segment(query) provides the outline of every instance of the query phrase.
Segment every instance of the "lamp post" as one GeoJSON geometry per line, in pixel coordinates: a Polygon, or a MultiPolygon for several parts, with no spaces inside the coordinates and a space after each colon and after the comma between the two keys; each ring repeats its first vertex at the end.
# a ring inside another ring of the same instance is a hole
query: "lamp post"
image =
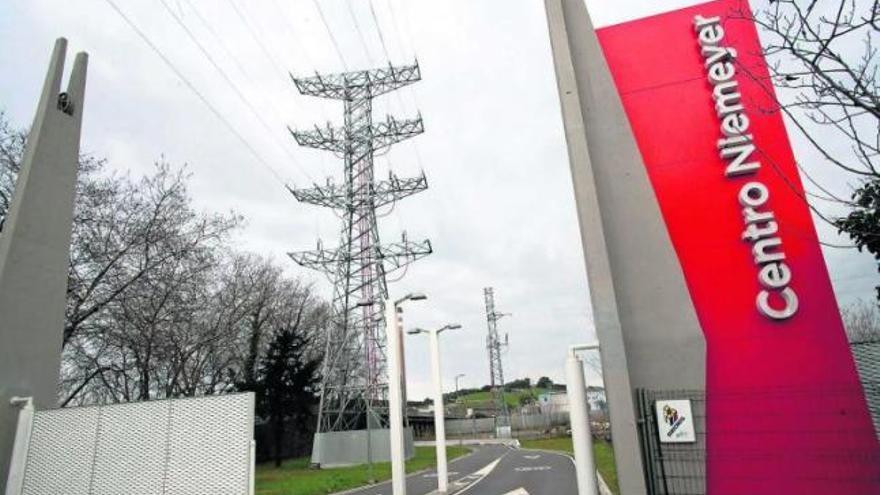
{"type": "Polygon", "coordinates": [[[405,454],[403,432],[403,422],[402,385],[401,381],[403,357],[403,340],[402,330],[398,317],[398,306],[408,300],[424,300],[428,297],[421,293],[411,293],[393,302],[385,300],[385,316],[387,340],[388,368],[389,418],[392,481],[392,495],[406,495],[405,464],[405,454]]]}
{"type": "Polygon", "coordinates": [[[586,393],[586,387],[583,370],[583,363],[576,353],[582,350],[594,350],[600,348],[596,342],[592,344],[574,345],[569,348],[565,366],[567,379],[570,410],[571,431],[575,461],[578,491],[580,495],[598,495],[596,471],[592,447],[592,442],[586,393]]]}
{"type": "Polygon", "coordinates": [[[408,331],[409,334],[425,333],[429,335],[434,394],[433,400],[434,404],[435,438],[436,447],[437,465],[438,492],[442,494],[448,493],[448,478],[445,427],[445,415],[442,391],[442,378],[440,366],[439,334],[446,330],[458,329],[462,326],[458,324],[448,324],[441,328],[432,330],[425,330],[417,328],[408,331]]]}
{"type": "Polygon", "coordinates": [[[459,379],[467,375],[463,374],[465,373],[460,373],[455,376],[455,387],[456,395],[459,391],[459,379]]]}

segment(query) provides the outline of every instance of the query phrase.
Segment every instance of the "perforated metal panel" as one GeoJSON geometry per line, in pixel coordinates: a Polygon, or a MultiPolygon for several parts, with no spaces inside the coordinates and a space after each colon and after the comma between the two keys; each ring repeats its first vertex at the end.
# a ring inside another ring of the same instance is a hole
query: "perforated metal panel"
{"type": "Polygon", "coordinates": [[[250,451],[253,434],[253,394],[232,395],[53,410],[36,412],[26,466],[23,494],[28,495],[213,494],[247,495],[250,485],[250,451]]]}
{"type": "Polygon", "coordinates": [[[178,495],[201,493],[208,494],[247,494],[249,485],[250,442],[253,437],[252,395],[228,396],[226,401],[216,401],[214,397],[172,402],[171,423],[167,464],[168,478],[176,481],[167,485],[164,493],[178,495]],[[230,442],[241,448],[231,448],[230,442]]]}
{"type": "Polygon", "coordinates": [[[36,495],[57,494],[89,494],[97,430],[100,407],[75,409],[43,411],[35,414],[26,467],[23,493],[36,495]]]}
{"type": "Polygon", "coordinates": [[[175,401],[153,401],[155,402],[133,403],[102,408],[98,433],[92,489],[89,493],[104,495],[116,495],[124,493],[143,495],[162,495],[165,473],[166,431],[168,427],[169,407],[175,401]]]}
{"type": "Polygon", "coordinates": [[[871,414],[874,426],[879,439],[880,437],[880,341],[875,340],[855,343],[851,344],[851,349],[858,369],[869,410],[871,414]]]}

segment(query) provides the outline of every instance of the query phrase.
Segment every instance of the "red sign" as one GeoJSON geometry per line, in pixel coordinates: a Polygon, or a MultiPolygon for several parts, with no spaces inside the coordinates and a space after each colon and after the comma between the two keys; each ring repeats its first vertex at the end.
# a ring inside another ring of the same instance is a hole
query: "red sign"
{"type": "Polygon", "coordinates": [[[749,7],[738,0],[721,0],[597,29],[598,35],[630,122],[684,274],[707,344],[707,487],[710,494],[880,494],[880,448],[869,415],[781,115],[774,111],[774,99],[754,23],[730,17],[732,11],[749,7]],[[730,90],[732,80],[740,98],[719,102],[718,86],[727,84],[720,94],[730,90]],[[736,55],[718,53],[731,47],[736,55]]]}

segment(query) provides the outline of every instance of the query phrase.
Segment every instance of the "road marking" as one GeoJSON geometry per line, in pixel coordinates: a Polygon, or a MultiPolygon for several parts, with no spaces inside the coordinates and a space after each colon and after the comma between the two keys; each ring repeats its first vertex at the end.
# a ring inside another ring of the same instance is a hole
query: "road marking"
{"type": "MultiPolygon", "coordinates": [[[[429,473],[425,473],[422,477],[429,478],[435,478],[438,476],[436,472],[431,472],[429,473]]],[[[451,476],[459,474],[457,471],[449,471],[446,475],[451,476]]]]}
{"type": "Polygon", "coordinates": [[[551,466],[548,466],[523,466],[514,468],[515,471],[520,472],[543,471],[547,471],[552,469],[551,466]]]}
{"type": "Polygon", "coordinates": [[[509,492],[503,495],[529,495],[529,492],[527,491],[523,488],[518,488],[514,490],[509,492]]]}
{"type": "Polygon", "coordinates": [[[538,459],[542,456],[538,455],[524,455],[523,457],[526,459],[533,460],[538,459]]]}
{"type": "Polygon", "coordinates": [[[471,488],[484,479],[489,474],[490,474],[501,461],[510,451],[509,451],[481,469],[456,481],[450,488],[450,492],[455,492],[459,494],[463,493],[471,488]],[[462,487],[460,491],[458,487],[462,487]]]}

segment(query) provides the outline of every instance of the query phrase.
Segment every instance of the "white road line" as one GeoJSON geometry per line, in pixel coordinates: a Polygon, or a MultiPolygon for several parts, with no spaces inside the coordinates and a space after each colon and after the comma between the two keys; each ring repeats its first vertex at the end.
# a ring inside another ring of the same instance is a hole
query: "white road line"
{"type": "Polygon", "coordinates": [[[500,457],[476,472],[457,481],[460,482],[471,482],[460,490],[452,489],[449,491],[453,491],[458,495],[467,491],[480,482],[494,470],[504,457],[505,457],[510,453],[510,449],[500,457]]]}
{"type": "MultiPolygon", "coordinates": [[[[613,495],[613,493],[600,473],[597,468],[596,474],[597,476],[598,486],[600,495],[613,495]]],[[[567,453],[558,452],[560,453],[552,452],[551,455],[561,455],[568,458],[572,463],[576,472],[577,466],[574,456],[567,453]]]]}
{"type": "Polygon", "coordinates": [[[539,459],[542,456],[538,455],[524,455],[523,458],[531,460],[539,459]]]}
{"type": "Polygon", "coordinates": [[[529,495],[528,491],[521,487],[507,493],[503,495],[529,495]]]}
{"type": "Polygon", "coordinates": [[[514,468],[515,471],[520,472],[544,471],[552,470],[551,466],[545,465],[543,466],[523,466],[514,468]]]}

